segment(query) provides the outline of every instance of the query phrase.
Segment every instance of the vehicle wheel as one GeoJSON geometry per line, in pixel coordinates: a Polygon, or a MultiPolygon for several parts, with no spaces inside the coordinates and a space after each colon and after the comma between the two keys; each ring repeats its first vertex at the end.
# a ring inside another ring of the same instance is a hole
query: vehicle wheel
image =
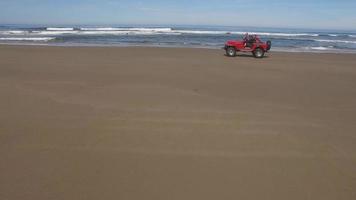
{"type": "Polygon", "coordinates": [[[256,48],[253,52],[254,57],[259,58],[263,58],[265,53],[265,51],[261,48],[256,48]]]}
{"type": "Polygon", "coordinates": [[[233,47],[228,47],[226,50],[226,55],[230,57],[235,57],[236,55],[236,49],[233,47]]]}
{"type": "Polygon", "coordinates": [[[268,41],[266,42],[267,46],[267,51],[269,51],[270,50],[272,45],[271,41],[268,41]]]}

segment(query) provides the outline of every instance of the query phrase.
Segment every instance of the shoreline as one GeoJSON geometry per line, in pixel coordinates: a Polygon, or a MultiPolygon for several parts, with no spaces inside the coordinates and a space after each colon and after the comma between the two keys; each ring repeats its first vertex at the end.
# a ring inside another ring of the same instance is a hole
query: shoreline
{"type": "MultiPolygon", "coordinates": [[[[197,49],[218,50],[222,50],[223,46],[220,48],[216,47],[190,46],[181,46],[159,45],[109,45],[101,44],[103,45],[93,44],[44,44],[46,43],[40,44],[31,44],[17,43],[19,44],[14,43],[8,44],[10,43],[0,43],[0,46],[9,46],[36,47],[36,46],[41,47],[52,47],[73,48],[160,48],[181,49],[197,49]]],[[[302,53],[309,54],[356,54],[356,51],[340,51],[340,52],[324,50],[303,51],[293,50],[294,49],[288,50],[278,50],[274,50],[272,46],[272,50],[271,50],[266,54],[271,53],[291,53],[304,54],[302,53]]],[[[239,52],[242,54],[249,54],[247,53],[243,53],[239,52]]]]}
{"type": "Polygon", "coordinates": [[[356,32],[352,31],[303,29],[305,30],[292,29],[253,27],[232,27],[206,26],[183,26],[169,25],[161,26],[139,25],[128,25],[122,26],[118,25],[96,26],[77,25],[65,26],[57,26],[52,25],[34,26],[29,25],[23,27],[14,25],[14,26],[0,28],[0,43],[16,43],[22,45],[33,45],[66,46],[98,46],[102,47],[111,46],[125,47],[134,46],[141,46],[146,47],[148,46],[159,47],[217,49],[221,48],[226,41],[240,39],[247,33],[259,35],[263,41],[272,40],[272,51],[279,52],[301,52],[324,53],[341,53],[356,54],[356,32]]]}

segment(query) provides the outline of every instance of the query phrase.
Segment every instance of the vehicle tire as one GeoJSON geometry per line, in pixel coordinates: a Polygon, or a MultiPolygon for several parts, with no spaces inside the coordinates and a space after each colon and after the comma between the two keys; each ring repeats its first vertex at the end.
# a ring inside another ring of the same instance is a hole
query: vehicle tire
{"type": "Polygon", "coordinates": [[[256,48],[253,52],[254,57],[257,58],[263,58],[265,53],[265,51],[261,48],[256,48]]]}
{"type": "Polygon", "coordinates": [[[228,47],[226,50],[226,55],[230,57],[235,57],[236,55],[236,49],[233,47],[228,47]]]}
{"type": "Polygon", "coordinates": [[[267,41],[266,43],[267,45],[267,49],[265,50],[269,51],[270,50],[272,45],[271,41],[267,41]]]}

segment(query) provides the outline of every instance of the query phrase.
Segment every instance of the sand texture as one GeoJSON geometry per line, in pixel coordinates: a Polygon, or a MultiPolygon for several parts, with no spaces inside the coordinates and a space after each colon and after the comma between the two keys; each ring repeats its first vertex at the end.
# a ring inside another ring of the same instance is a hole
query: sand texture
{"type": "Polygon", "coordinates": [[[265,59],[256,59],[248,55],[231,58],[225,57],[222,50],[129,47],[131,48],[11,46],[0,46],[0,200],[56,200],[228,200],[232,199],[249,200],[356,200],[356,54],[269,53],[265,59]]]}

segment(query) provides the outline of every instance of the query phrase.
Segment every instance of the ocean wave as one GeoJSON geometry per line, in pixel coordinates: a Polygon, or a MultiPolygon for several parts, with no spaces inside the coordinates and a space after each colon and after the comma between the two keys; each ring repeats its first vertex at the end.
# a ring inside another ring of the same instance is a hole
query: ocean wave
{"type": "Polygon", "coordinates": [[[181,35],[181,33],[173,32],[165,32],[149,31],[122,31],[118,32],[119,34],[124,33],[127,35],[181,35]]]}
{"type": "Polygon", "coordinates": [[[72,31],[75,29],[73,28],[59,28],[55,27],[51,28],[53,27],[49,27],[45,29],[48,31],[72,31]]]}
{"type": "Polygon", "coordinates": [[[10,37],[8,38],[0,38],[1,41],[48,41],[56,39],[53,37],[49,37],[33,38],[20,38],[14,37],[10,37]]]}
{"type": "Polygon", "coordinates": [[[152,32],[146,32],[130,31],[82,31],[77,34],[84,35],[136,35],[140,34],[145,35],[155,34],[159,34],[160,33],[152,32]]]}
{"type": "MultiPolygon", "coordinates": [[[[104,27],[94,28],[88,27],[86,28],[46,28],[45,30],[41,30],[21,31],[19,30],[0,32],[0,34],[28,35],[63,35],[67,34],[78,35],[82,34],[85,35],[153,35],[158,34],[175,35],[186,34],[209,35],[230,35],[228,34],[237,35],[243,35],[247,32],[237,31],[201,30],[183,30],[168,28],[124,28],[104,27]]],[[[291,33],[269,32],[249,32],[249,34],[255,35],[277,37],[318,37],[320,34],[306,33],[291,33]]]]}
{"type": "Polygon", "coordinates": [[[120,28],[112,28],[108,27],[110,28],[80,28],[80,30],[85,31],[120,31],[124,29],[120,28]]]}
{"type": "Polygon", "coordinates": [[[308,49],[311,48],[309,49],[315,50],[319,50],[324,51],[329,50],[333,50],[333,49],[332,45],[331,47],[325,47],[322,46],[318,47],[308,47],[308,49]]]}
{"type": "Polygon", "coordinates": [[[113,28],[109,27],[105,28],[106,27],[102,28],[80,28],[80,30],[85,31],[133,31],[150,32],[171,32],[172,30],[172,28],[113,28]]]}
{"type": "MultiPolygon", "coordinates": [[[[228,34],[239,35],[243,35],[247,33],[247,32],[235,31],[209,31],[191,30],[174,30],[173,32],[181,33],[186,34],[204,34],[223,35],[228,34]]],[[[261,32],[248,32],[251,35],[273,36],[290,37],[304,36],[317,37],[320,35],[318,34],[300,33],[279,33],[261,32]]]]}
{"type": "Polygon", "coordinates": [[[230,32],[224,31],[208,31],[192,30],[174,30],[173,32],[177,33],[186,34],[204,34],[215,35],[230,34],[230,32]]]}
{"type": "Polygon", "coordinates": [[[105,30],[100,31],[98,30],[95,30],[91,31],[81,31],[76,34],[89,35],[127,35],[131,33],[130,31],[116,31],[112,30],[112,31],[107,30],[103,31],[105,30]]]}
{"type": "Polygon", "coordinates": [[[99,30],[93,31],[79,31],[73,30],[75,31],[34,31],[29,34],[32,35],[53,35],[57,36],[64,35],[165,35],[163,34],[172,35],[180,35],[180,33],[168,32],[146,31],[120,31],[97,31],[99,30]]]}
{"type": "MultiPolygon", "coordinates": [[[[243,35],[247,32],[226,31],[221,31],[199,30],[180,30],[169,28],[120,28],[104,27],[102,28],[80,28],[81,31],[129,31],[129,33],[133,33],[140,32],[151,34],[150,33],[174,34],[198,34],[217,35],[221,35],[232,34],[239,35],[243,35]]],[[[315,37],[319,36],[318,34],[304,33],[279,33],[259,32],[249,32],[249,34],[257,35],[270,36],[294,37],[299,36],[306,36],[315,37]]]]}
{"type": "Polygon", "coordinates": [[[317,39],[313,41],[321,42],[334,43],[343,43],[356,44],[356,41],[352,41],[340,40],[327,40],[321,39],[317,39]]]}
{"type": "Polygon", "coordinates": [[[343,35],[333,34],[322,33],[318,35],[320,36],[333,37],[338,37],[343,35]]]}
{"type": "MultiPolygon", "coordinates": [[[[43,43],[53,45],[123,45],[138,45],[187,46],[216,48],[222,46],[225,41],[240,38],[246,33],[244,29],[223,28],[219,27],[215,28],[171,27],[117,27],[73,26],[73,28],[67,27],[58,27],[54,26],[48,27],[7,27],[0,29],[0,42],[5,43],[32,43],[39,44],[43,43]]],[[[345,51],[356,52],[356,33],[352,32],[346,32],[346,33],[334,31],[327,32],[323,31],[321,32],[296,30],[270,29],[256,29],[248,33],[252,35],[260,35],[263,41],[270,40],[274,43],[273,51],[276,49],[282,49],[312,52],[336,52],[345,51]]]]}
{"type": "Polygon", "coordinates": [[[21,35],[28,34],[28,31],[14,30],[9,30],[7,31],[0,31],[0,35],[21,35]]]}
{"type": "MultiPolygon", "coordinates": [[[[320,35],[318,34],[302,33],[278,33],[262,32],[250,32],[248,33],[254,35],[271,36],[276,36],[289,37],[308,36],[313,37],[317,37],[320,35]]],[[[240,34],[245,34],[245,32],[232,32],[234,35],[234,33],[238,34],[242,35],[240,34]]]]}
{"type": "Polygon", "coordinates": [[[57,30],[59,31],[34,31],[30,32],[30,34],[35,35],[58,35],[73,34],[78,34],[79,32],[80,31],[69,30],[67,31],[63,30],[65,31],[61,31],[57,30]]]}

